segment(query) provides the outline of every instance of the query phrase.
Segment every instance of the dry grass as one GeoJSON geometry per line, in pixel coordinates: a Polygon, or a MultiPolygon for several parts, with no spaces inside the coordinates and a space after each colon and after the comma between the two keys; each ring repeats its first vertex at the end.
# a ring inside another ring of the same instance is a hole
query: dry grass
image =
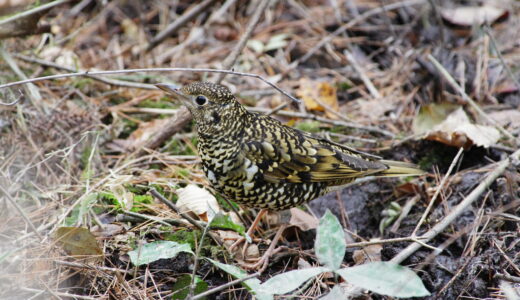
{"type": "MultiPolygon", "coordinates": [[[[15,106],[0,106],[0,184],[8,193],[0,193],[0,299],[68,299],[72,293],[78,299],[167,299],[179,274],[190,273],[191,256],[183,256],[148,267],[133,267],[125,253],[146,241],[159,240],[188,226],[183,219],[158,201],[144,202],[137,212],[156,219],[145,219],[126,214],[106,194],[124,199],[125,195],[145,195],[149,184],[169,193],[190,182],[211,189],[198,164],[193,129],[187,118],[171,130],[174,135],[156,147],[144,149],[147,136],[162,130],[180,114],[181,108],[165,101],[160,91],[127,87],[139,83],[172,82],[182,84],[197,80],[216,81],[220,74],[192,72],[150,73],[120,75],[117,82],[80,77],[43,81],[0,91],[2,102],[7,103],[22,95],[15,106]],[[88,227],[97,237],[105,258],[71,259],[53,239],[57,228],[66,225],[88,227]],[[171,222],[169,228],[156,220],[171,222]]],[[[420,106],[439,102],[464,103],[463,97],[450,87],[427,59],[427,53],[435,56],[487,114],[518,109],[520,105],[515,79],[519,64],[519,5],[507,0],[508,18],[488,30],[493,38],[481,31],[439,24],[440,18],[428,3],[435,3],[435,8],[454,6],[446,1],[409,1],[381,13],[380,5],[394,5],[386,1],[271,1],[231,68],[235,71],[258,74],[294,95],[303,89],[301,78],[328,83],[337,90],[340,119],[333,113],[308,110],[304,104],[294,104],[256,78],[227,75],[221,82],[237,93],[244,105],[267,112],[287,102],[285,108],[273,116],[296,127],[310,120],[319,121],[306,126],[365,150],[382,153],[386,158],[426,162],[439,148],[444,152],[425,165],[432,174],[435,163],[445,172],[457,149],[413,138],[412,123],[420,106]]],[[[1,46],[7,53],[0,62],[0,84],[29,78],[76,70],[103,70],[164,67],[225,68],[231,52],[246,31],[259,0],[246,4],[231,0],[216,2],[151,50],[145,51],[149,41],[190,8],[191,1],[114,1],[106,3],[87,1],[54,7],[42,20],[51,24],[53,33],[6,39],[1,46]]],[[[428,248],[406,263],[415,264],[429,262],[435,266],[424,269],[426,286],[439,297],[503,297],[496,274],[520,278],[519,195],[520,178],[516,161],[451,229],[432,241],[432,246],[451,250],[450,257],[467,259],[463,267],[452,265],[440,276],[443,267],[428,248]],[[484,259],[494,260],[486,268],[484,259]],[[434,284],[438,275],[442,284],[434,284]]],[[[472,150],[455,168],[420,232],[426,231],[447,214],[483,177],[469,177],[493,169],[492,160],[499,160],[517,150],[520,121],[498,122],[517,140],[504,138],[488,150],[472,150]]],[[[383,238],[408,237],[440,182],[431,175],[416,182],[421,199],[403,221],[401,233],[384,232],[383,238]]],[[[231,280],[204,263],[199,273],[213,288],[231,280]]],[[[332,281],[316,280],[301,294],[311,300],[329,292],[332,281]]],[[[376,212],[395,199],[403,205],[414,195],[395,196],[390,189],[373,207],[376,212]]],[[[272,275],[297,264],[290,251],[268,272],[272,275]]],[[[248,293],[237,285],[222,294],[231,299],[248,297],[248,293]]],[[[363,230],[366,240],[378,235],[377,223],[363,230]]],[[[298,235],[287,237],[295,249],[302,245],[298,235]]],[[[477,112],[467,109],[477,123],[486,123],[477,112]]],[[[313,260],[300,252],[302,259],[313,260]]],[[[381,217],[370,211],[372,218],[381,217]]]]}

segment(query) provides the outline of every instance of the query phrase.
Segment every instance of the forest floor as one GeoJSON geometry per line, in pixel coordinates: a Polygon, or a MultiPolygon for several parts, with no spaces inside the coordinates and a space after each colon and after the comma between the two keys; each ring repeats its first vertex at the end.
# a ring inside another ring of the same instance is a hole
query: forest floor
{"type": "MultiPolygon", "coordinates": [[[[192,1],[85,0],[60,2],[43,12],[11,20],[0,18],[0,85],[30,78],[78,72],[141,69],[146,71],[56,78],[0,88],[0,104],[0,294],[1,299],[180,299],[194,270],[201,290],[212,289],[235,279],[209,259],[242,268],[246,260],[258,258],[267,249],[281,221],[290,223],[267,269],[256,278],[263,282],[278,274],[319,264],[314,251],[317,221],[329,209],[343,226],[347,245],[342,267],[395,259],[416,272],[431,295],[420,299],[519,299],[520,295],[520,136],[520,3],[516,1],[452,1],[436,0],[378,1],[374,0],[192,1]],[[201,240],[203,232],[149,192],[154,189],[187,211],[197,221],[207,221],[215,207],[231,218],[225,230],[209,230],[214,239],[238,238],[239,234],[227,227],[246,229],[258,211],[243,209],[215,192],[204,175],[196,152],[197,130],[188,112],[152,84],[166,82],[181,85],[200,80],[220,82],[231,89],[241,103],[253,111],[269,114],[286,124],[387,159],[415,163],[428,173],[414,178],[372,178],[324,196],[292,210],[292,220],[274,212],[262,221],[245,258],[208,238],[201,240]],[[160,240],[186,244],[195,255],[187,251],[139,265],[128,254],[160,240]],[[234,74],[203,72],[196,69],[218,69],[260,75],[262,79],[234,74]],[[403,255],[406,248],[425,235],[423,247],[403,255]],[[281,93],[280,89],[301,100],[299,104],[281,93]],[[207,208],[208,199],[216,200],[214,208],[207,208]],[[151,68],[186,68],[159,71],[151,68]]],[[[391,299],[365,290],[349,291],[349,282],[325,273],[309,280],[302,288],[276,298],[317,299],[328,294],[335,285],[341,285],[344,294],[356,299],[391,299]]],[[[238,283],[211,295],[207,299],[253,299],[249,288],[238,283]]],[[[15,1],[0,1],[0,15],[11,15],[15,1]]]]}

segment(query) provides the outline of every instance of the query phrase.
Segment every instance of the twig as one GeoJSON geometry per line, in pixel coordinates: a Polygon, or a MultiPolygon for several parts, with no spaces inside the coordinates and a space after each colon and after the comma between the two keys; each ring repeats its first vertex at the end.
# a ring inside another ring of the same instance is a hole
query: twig
{"type": "Polygon", "coordinates": [[[204,240],[206,236],[209,232],[210,226],[212,219],[210,219],[206,225],[202,233],[198,247],[195,254],[193,267],[191,279],[191,282],[188,294],[188,299],[191,299],[195,290],[196,285],[195,280],[196,273],[197,271],[200,258],[200,254],[203,244],[204,240]]]}
{"type": "MultiPolygon", "coordinates": [[[[424,242],[428,242],[440,233],[465,211],[468,206],[479,198],[479,197],[494,181],[497,177],[501,175],[510,164],[512,160],[518,159],[520,156],[520,149],[519,149],[505,159],[496,164],[496,168],[491,172],[487,176],[474,190],[442,220],[431,229],[420,237],[424,242]]],[[[391,261],[397,263],[401,263],[422,246],[418,243],[413,243],[406,248],[393,258],[391,261]]]]}
{"type": "MultiPolygon", "coordinates": [[[[6,103],[0,102],[1,107],[2,106],[13,106],[17,104],[21,99],[23,94],[22,94],[13,101],[9,103],[6,103]]],[[[21,94],[21,91],[20,92],[21,94]]]]}
{"type": "MultiPolygon", "coordinates": [[[[235,46],[231,53],[227,56],[222,65],[224,69],[230,69],[235,63],[238,57],[242,51],[253,32],[262,14],[271,0],[262,0],[257,7],[255,12],[249,21],[246,30],[242,35],[239,41],[235,46]]],[[[220,73],[216,79],[216,83],[220,83],[226,75],[226,73],[220,73]]]]}
{"type": "MultiPolygon", "coordinates": [[[[202,231],[206,230],[205,229],[201,224],[186,214],[181,212],[180,211],[177,206],[167,199],[154,188],[150,188],[150,192],[155,198],[159,200],[173,210],[178,214],[189,222],[198,229],[202,231]]],[[[220,247],[223,244],[220,238],[210,232],[208,234],[220,247]]]]}
{"type": "MultiPolygon", "coordinates": [[[[352,128],[369,131],[371,132],[375,132],[394,138],[395,136],[394,134],[388,131],[372,126],[366,126],[350,122],[346,122],[341,120],[333,120],[312,114],[282,110],[274,113],[281,116],[294,117],[314,120],[317,121],[338,126],[342,126],[352,128]]],[[[264,113],[267,113],[271,111],[270,109],[267,109],[255,107],[248,108],[249,111],[264,113]]]]}
{"type": "Polygon", "coordinates": [[[424,3],[427,0],[411,0],[409,1],[404,1],[383,6],[372,9],[354,18],[354,19],[338,28],[332,33],[323,39],[316,45],[312,48],[303,56],[292,63],[289,69],[293,69],[300,63],[304,62],[314,55],[317,51],[330,42],[337,36],[341,34],[350,28],[362,21],[372,16],[380,13],[384,13],[390,10],[397,9],[402,7],[415,5],[424,3]]]}
{"type": "Polygon", "coordinates": [[[34,289],[32,288],[22,287],[21,290],[29,292],[42,294],[45,293],[49,293],[54,295],[59,299],[61,299],[61,297],[65,297],[67,299],[76,299],[95,300],[100,298],[98,298],[92,297],[74,294],[59,292],[47,290],[34,289]]]}
{"type": "Polygon", "coordinates": [[[154,149],[160,146],[163,142],[171,137],[176,133],[182,129],[192,118],[191,114],[188,109],[183,105],[176,113],[175,115],[168,119],[167,123],[161,130],[161,131],[155,134],[147,140],[145,144],[138,153],[138,156],[144,155],[147,151],[147,149],[154,149]]]}
{"type": "Polygon", "coordinates": [[[491,32],[489,25],[485,24],[487,25],[484,25],[484,29],[485,33],[489,36],[491,43],[491,44],[495,50],[500,61],[506,70],[510,78],[515,84],[518,90],[519,88],[520,90],[520,83],[517,78],[513,73],[509,65],[506,64],[504,59],[494,37],[491,32]]]}
{"type": "Polygon", "coordinates": [[[0,26],[2,26],[8,23],[27,16],[41,12],[42,12],[49,9],[53,7],[71,1],[69,0],[56,0],[30,9],[15,15],[7,18],[0,21],[0,26]]]}
{"type": "MultiPolygon", "coordinates": [[[[124,210],[123,209],[124,214],[137,218],[146,220],[159,223],[161,224],[169,227],[172,226],[169,222],[156,217],[138,213],[130,211],[124,210]]],[[[174,224],[172,225],[177,225],[181,223],[176,220],[175,220],[177,224],[174,224]]]]}
{"type": "Polygon", "coordinates": [[[31,221],[24,211],[18,204],[15,199],[13,199],[9,192],[1,185],[0,186],[0,191],[4,194],[6,199],[13,205],[20,214],[25,221],[26,223],[31,229],[38,237],[42,242],[44,238],[41,234],[40,234],[35,226],[31,221]]]}
{"type": "Polygon", "coordinates": [[[349,62],[350,62],[352,66],[359,75],[360,77],[367,89],[374,98],[377,99],[381,98],[381,95],[376,88],[370,79],[365,73],[361,66],[357,63],[357,61],[351,53],[346,49],[345,48],[344,53],[344,54],[349,62]]]}
{"type": "Polygon", "coordinates": [[[441,181],[437,188],[426,209],[422,215],[414,230],[411,235],[412,236],[416,236],[416,234],[419,229],[422,225],[428,214],[433,206],[433,205],[448,179],[453,169],[457,163],[464,150],[462,147],[461,147],[450,165],[448,170],[441,181]]]}
{"type": "Polygon", "coordinates": [[[246,281],[250,279],[258,277],[261,274],[257,272],[242,278],[236,279],[227,283],[201,293],[196,295],[191,298],[191,300],[197,300],[215,293],[225,289],[236,284],[246,281]]]}
{"type": "MultiPolygon", "coordinates": [[[[14,61],[11,56],[4,48],[0,43],[0,55],[5,61],[17,76],[23,79],[27,80],[27,77],[14,61]]],[[[29,84],[25,89],[29,96],[30,100],[34,103],[41,100],[42,98],[38,90],[34,84],[29,84]]]]}
{"type": "Polygon", "coordinates": [[[276,113],[286,107],[288,104],[289,103],[285,102],[283,103],[282,103],[277,106],[266,113],[264,114],[268,116],[269,116],[276,113]]]}
{"type": "Polygon", "coordinates": [[[465,92],[463,89],[454,79],[442,65],[430,54],[428,54],[428,58],[442,75],[450,84],[474,110],[490,124],[494,126],[503,134],[517,145],[519,144],[519,141],[510,133],[501,126],[494,120],[487,115],[465,92]]]}
{"type": "Polygon", "coordinates": [[[494,277],[500,279],[505,280],[510,282],[519,283],[520,283],[520,277],[512,276],[510,275],[497,273],[494,277]]]}
{"type": "Polygon", "coordinates": [[[301,101],[283,90],[260,75],[249,73],[225,70],[204,68],[143,68],[139,69],[128,69],[104,71],[85,71],[74,73],[60,74],[45,76],[13,82],[0,85],[0,89],[14,86],[24,84],[48,80],[80,76],[99,75],[107,75],[122,74],[144,72],[198,72],[219,73],[223,73],[240,76],[255,78],[262,81],[296,103],[300,103],[301,101]]]}
{"type": "Polygon", "coordinates": [[[128,271],[123,269],[115,268],[100,266],[91,265],[78,263],[65,261],[57,260],[52,261],[57,264],[62,265],[73,268],[87,269],[92,270],[105,272],[118,273],[126,274],[130,274],[132,273],[128,271]]]}
{"type": "MultiPolygon", "coordinates": [[[[402,221],[403,220],[407,217],[412,208],[417,202],[421,197],[421,195],[420,194],[416,194],[416,195],[409,199],[403,207],[399,216],[390,229],[391,232],[397,232],[400,225],[402,221]]],[[[414,236],[413,233],[412,236],[414,236]]]]}
{"type": "MultiPolygon", "coordinates": [[[[156,89],[153,85],[134,82],[125,81],[116,79],[112,79],[95,76],[88,75],[85,77],[88,77],[101,82],[114,86],[126,87],[133,88],[137,88],[154,90],[156,89]]],[[[78,70],[70,67],[59,65],[53,62],[27,56],[19,54],[13,54],[13,56],[24,61],[34,63],[40,64],[40,65],[70,72],[77,72],[78,70]]]]}
{"type": "Polygon", "coordinates": [[[371,245],[380,244],[385,244],[401,242],[413,242],[418,243],[427,248],[429,248],[433,250],[437,250],[438,249],[425,243],[420,240],[424,238],[422,237],[403,237],[401,238],[396,238],[380,240],[363,242],[353,243],[348,243],[346,246],[347,248],[364,247],[371,245]]]}
{"type": "Polygon", "coordinates": [[[196,17],[201,13],[212,5],[217,0],[206,0],[196,5],[173,22],[167,26],[167,28],[162,31],[154,37],[150,43],[146,47],[145,51],[149,51],[153,49],[165,39],[176,31],[181,27],[196,17]]]}
{"type": "Polygon", "coordinates": [[[493,239],[493,245],[494,245],[496,249],[498,249],[501,254],[504,258],[510,265],[516,273],[518,275],[520,275],[520,269],[503,250],[498,244],[496,240],[497,239],[493,239]]]}

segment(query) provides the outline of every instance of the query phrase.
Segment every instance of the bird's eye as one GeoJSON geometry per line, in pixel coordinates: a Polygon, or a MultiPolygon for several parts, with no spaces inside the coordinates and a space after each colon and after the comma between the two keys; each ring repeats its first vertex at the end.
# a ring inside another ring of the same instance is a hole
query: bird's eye
{"type": "Polygon", "coordinates": [[[204,96],[200,95],[195,98],[195,100],[196,104],[200,106],[205,105],[207,102],[207,98],[204,96]]]}

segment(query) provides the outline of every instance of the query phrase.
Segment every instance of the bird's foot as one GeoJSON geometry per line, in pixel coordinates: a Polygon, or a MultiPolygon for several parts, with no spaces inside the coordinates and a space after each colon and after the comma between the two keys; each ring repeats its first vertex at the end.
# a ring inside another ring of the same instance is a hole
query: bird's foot
{"type": "Polygon", "coordinates": [[[280,247],[273,249],[270,247],[264,254],[261,258],[257,259],[257,261],[253,263],[241,263],[240,266],[245,269],[248,270],[256,270],[259,274],[263,273],[266,269],[268,267],[271,256],[279,252],[279,251],[283,249],[280,247]]]}

